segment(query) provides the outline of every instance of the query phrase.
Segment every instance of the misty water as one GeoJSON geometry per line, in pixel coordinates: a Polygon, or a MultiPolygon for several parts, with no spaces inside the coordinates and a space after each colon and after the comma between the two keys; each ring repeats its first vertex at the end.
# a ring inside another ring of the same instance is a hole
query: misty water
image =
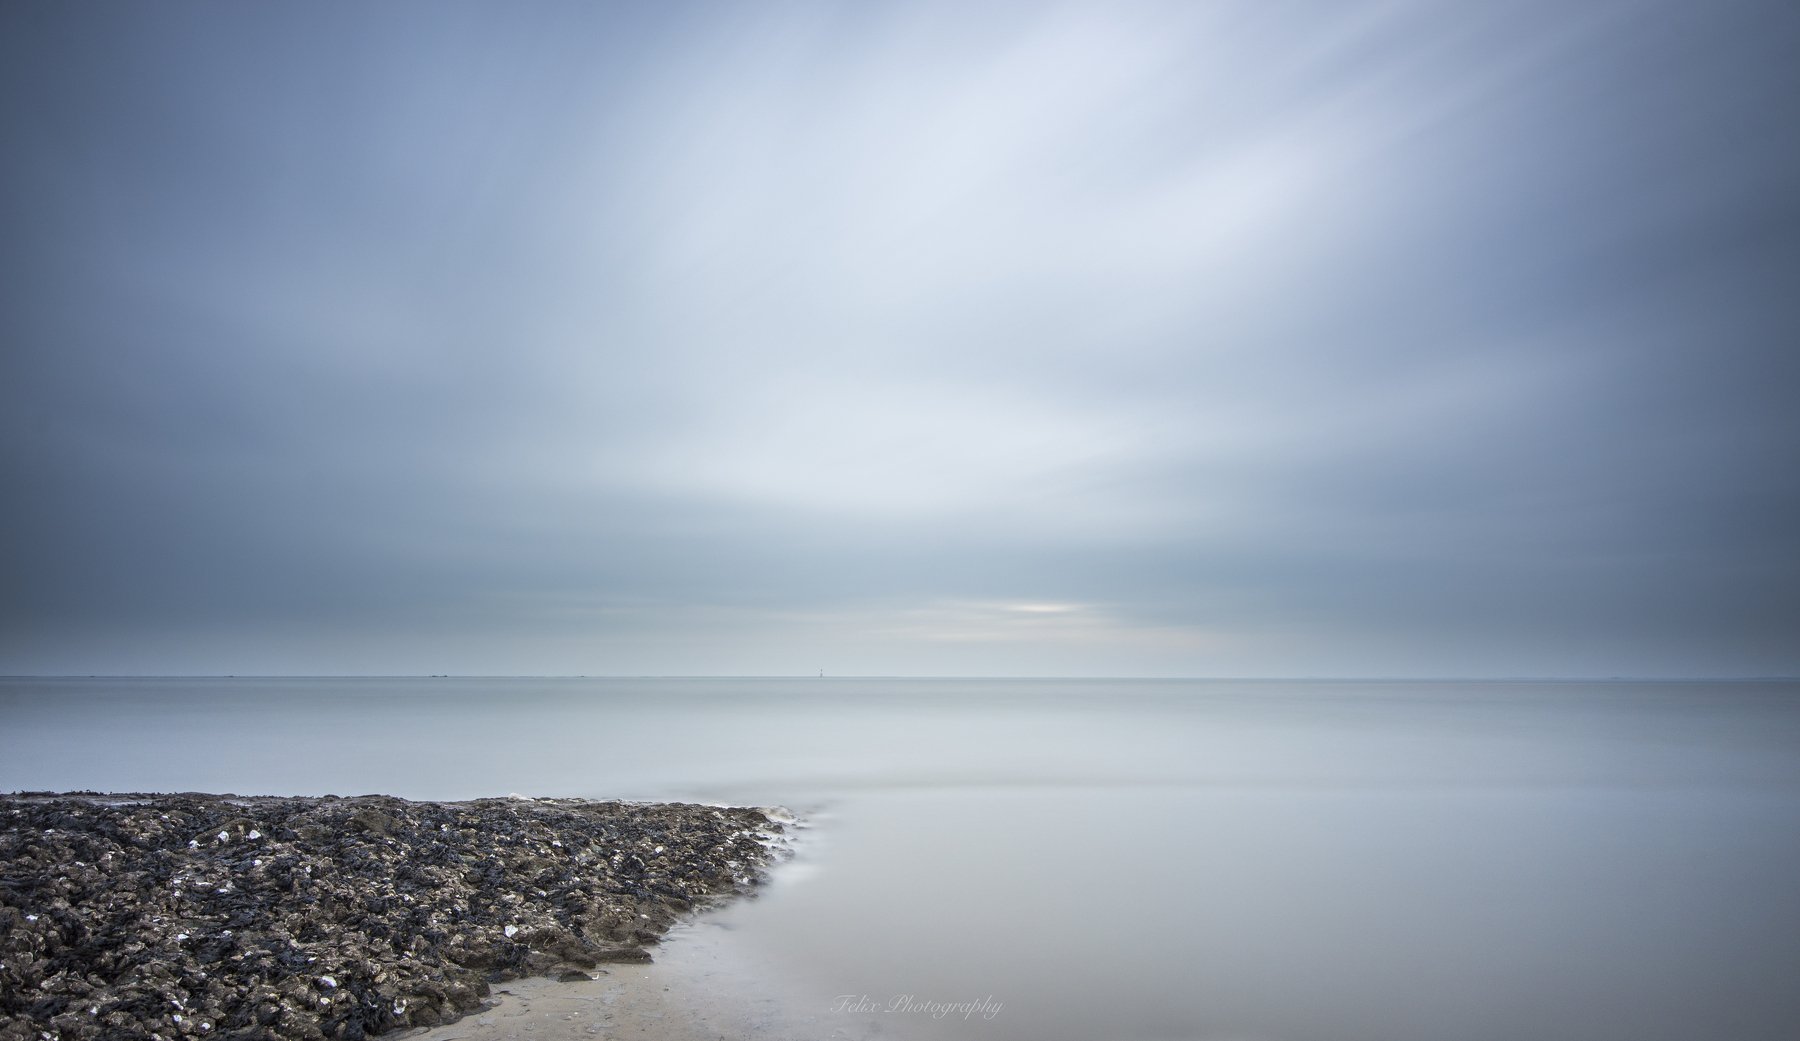
{"type": "Polygon", "coordinates": [[[806,820],[795,854],[757,898],[722,909],[673,936],[658,959],[712,1001],[742,995],[746,1029],[777,1036],[1006,1039],[1249,1039],[1315,1041],[1792,1038],[1800,999],[1800,683],[1328,682],[565,678],[561,679],[0,679],[0,789],[186,790],[259,794],[388,794],[444,800],[513,793],[788,806],[806,820]]]}

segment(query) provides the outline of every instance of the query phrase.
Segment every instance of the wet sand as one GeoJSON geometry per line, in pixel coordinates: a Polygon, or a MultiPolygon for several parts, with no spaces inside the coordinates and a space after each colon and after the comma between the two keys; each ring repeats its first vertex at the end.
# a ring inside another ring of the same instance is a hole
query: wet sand
{"type": "Polygon", "coordinates": [[[599,1038],[621,1041],[852,1041],[869,1035],[855,1031],[858,1024],[787,991],[765,967],[752,964],[728,941],[725,927],[705,914],[673,930],[656,949],[656,962],[644,965],[613,965],[594,970],[591,982],[562,982],[545,976],[497,983],[484,1009],[452,1024],[389,1035],[409,1041],[588,1041],[599,1038]]]}
{"type": "Polygon", "coordinates": [[[593,1038],[642,1039],[646,1041],[695,1041],[748,1037],[732,1009],[703,1009],[673,998],[660,973],[645,971],[651,967],[618,967],[600,972],[591,983],[568,983],[541,976],[496,985],[488,1007],[451,1024],[387,1036],[415,1041],[510,1041],[514,1039],[543,1039],[547,1041],[586,1041],[593,1038]]]}

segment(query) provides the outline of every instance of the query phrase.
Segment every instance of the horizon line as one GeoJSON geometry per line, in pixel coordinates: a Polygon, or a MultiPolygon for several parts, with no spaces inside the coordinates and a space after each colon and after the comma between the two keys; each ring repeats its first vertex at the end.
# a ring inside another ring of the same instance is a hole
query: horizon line
{"type": "Polygon", "coordinates": [[[574,679],[617,680],[675,679],[846,680],[1122,681],[1127,682],[1387,682],[1392,683],[1467,682],[1800,682],[1800,675],[1778,674],[1756,675],[1498,675],[1195,675],[1001,674],[874,674],[580,673],[533,674],[483,673],[434,674],[401,673],[21,673],[0,675],[3,680],[119,679],[574,679]]]}

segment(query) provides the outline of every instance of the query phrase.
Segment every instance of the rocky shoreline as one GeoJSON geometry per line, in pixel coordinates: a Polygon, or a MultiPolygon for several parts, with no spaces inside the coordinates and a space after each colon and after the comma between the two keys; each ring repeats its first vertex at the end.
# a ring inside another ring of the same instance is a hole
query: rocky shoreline
{"type": "Polygon", "coordinates": [[[696,905],[753,888],[770,862],[784,825],[758,809],[511,798],[455,803],[413,802],[385,796],[300,798],[85,793],[0,795],[0,1041],[174,1041],[186,1038],[361,1039],[400,1029],[446,1023],[480,1007],[492,981],[539,973],[582,978],[603,961],[649,961],[647,948],[696,905]]]}

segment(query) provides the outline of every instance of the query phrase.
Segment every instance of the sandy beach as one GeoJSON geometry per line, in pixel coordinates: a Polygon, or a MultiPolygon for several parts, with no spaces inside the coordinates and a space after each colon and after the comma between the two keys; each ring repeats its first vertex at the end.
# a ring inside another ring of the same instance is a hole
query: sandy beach
{"type": "Polygon", "coordinates": [[[610,1020],[607,1036],[710,1037],[703,1008],[660,1003],[649,949],[696,908],[755,887],[775,855],[784,825],[763,811],[709,806],[512,798],[441,804],[384,797],[293,799],[202,795],[30,794],[0,800],[0,1038],[10,1041],[218,1037],[274,1039],[515,1036],[592,1037],[610,1020]]]}
{"type": "Polygon", "coordinates": [[[683,935],[670,937],[653,964],[608,966],[595,971],[592,982],[563,982],[546,976],[499,982],[482,1009],[450,1024],[393,1035],[411,1041],[591,1041],[596,1038],[624,1041],[793,1041],[798,1038],[841,1041],[867,1036],[852,1019],[828,1014],[827,1008],[799,1004],[758,980],[752,966],[719,964],[720,952],[709,942],[703,925],[683,935]]]}
{"type": "Polygon", "coordinates": [[[409,1041],[511,1041],[515,1039],[542,1039],[546,1041],[587,1041],[595,1037],[657,1041],[697,1041],[744,1036],[735,1029],[739,1021],[728,1017],[714,1023],[712,1017],[672,999],[655,974],[638,969],[601,970],[590,984],[562,982],[543,976],[508,981],[495,987],[490,1005],[453,1023],[394,1034],[409,1041]]]}

